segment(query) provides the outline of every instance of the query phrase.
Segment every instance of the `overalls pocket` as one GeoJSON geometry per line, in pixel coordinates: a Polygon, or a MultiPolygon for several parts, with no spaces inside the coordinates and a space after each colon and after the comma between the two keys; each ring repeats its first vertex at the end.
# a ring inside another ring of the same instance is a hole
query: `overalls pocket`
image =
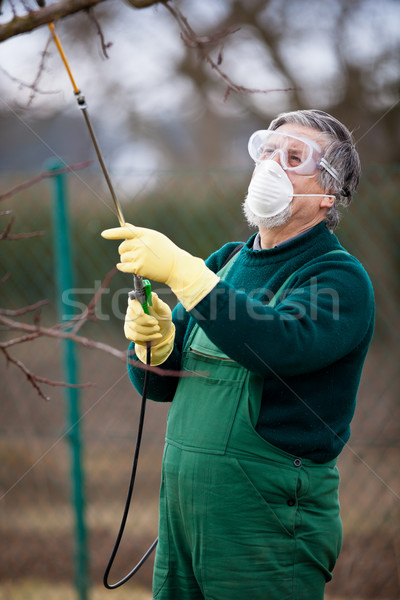
{"type": "Polygon", "coordinates": [[[296,490],[298,478],[298,472],[294,472],[280,464],[274,464],[269,461],[262,462],[246,461],[240,458],[235,460],[237,467],[240,484],[247,487],[248,493],[247,507],[248,513],[258,514],[261,523],[268,528],[269,533],[284,534],[292,539],[295,533],[297,511],[296,502],[296,490]]]}
{"type": "Polygon", "coordinates": [[[234,361],[200,353],[191,349],[185,353],[183,366],[186,376],[179,382],[176,393],[169,412],[166,436],[166,441],[183,449],[221,455],[225,453],[226,448],[242,392],[246,374],[234,361]]]}

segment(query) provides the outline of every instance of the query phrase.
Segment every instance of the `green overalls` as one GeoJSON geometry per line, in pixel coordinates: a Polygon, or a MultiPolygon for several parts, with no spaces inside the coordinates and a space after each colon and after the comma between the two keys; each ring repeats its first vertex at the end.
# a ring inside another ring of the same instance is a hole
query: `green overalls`
{"type": "MultiPolygon", "coordinates": [[[[331,573],[340,550],[342,535],[338,495],[339,477],[335,460],[324,464],[294,456],[268,443],[255,431],[262,395],[263,379],[250,372],[221,352],[209,339],[199,326],[195,325],[184,348],[182,368],[194,376],[181,378],[169,412],[164,454],[160,504],[159,540],[154,569],[153,598],[159,600],[323,600],[325,582],[331,579],[331,573]]],[[[218,273],[224,278],[233,260],[218,273]]]]}

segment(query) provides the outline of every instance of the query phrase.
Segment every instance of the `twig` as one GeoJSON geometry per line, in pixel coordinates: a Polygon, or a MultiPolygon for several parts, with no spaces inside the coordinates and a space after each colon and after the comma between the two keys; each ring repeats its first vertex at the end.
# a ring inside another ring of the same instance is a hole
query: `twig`
{"type": "Polygon", "coordinates": [[[22,239],[31,238],[41,236],[45,234],[44,230],[38,232],[31,232],[27,233],[11,234],[4,236],[2,233],[0,236],[0,240],[2,239],[8,241],[14,241],[22,239]]]}
{"type": "Polygon", "coordinates": [[[217,62],[214,61],[206,50],[207,46],[213,45],[228,35],[236,32],[240,28],[230,28],[209,36],[198,36],[189,24],[188,20],[180,11],[177,7],[172,7],[168,2],[165,5],[177,22],[181,29],[181,36],[186,45],[197,49],[202,59],[208,63],[211,67],[226,84],[227,88],[224,97],[225,102],[232,91],[239,93],[251,94],[260,93],[264,94],[278,91],[282,92],[295,91],[297,88],[287,88],[267,89],[249,88],[235,84],[225,72],[221,70],[220,65],[222,61],[222,52],[219,52],[217,62]]]}
{"type": "Polygon", "coordinates": [[[20,191],[28,188],[37,183],[43,179],[53,177],[57,175],[73,171],[77,171],[85,168],[89,166],[92,161],[86,161],[73,165],[67,166],[63,168],[43,172],[37,176],[31,179],[16,186],[7,192],[0,194],[0,201],[4,200],[14,195],[20,191]]]}
{"type": "Polygon", "coordinates": [[[29,381],[33,386],[36,390],[40,397],[49,402],[50,397],[45,395],[38,383],[41,383],[55,387],[84,388],[91,387],[95,384],[91,383],[77,384],[70,384],[65,382],[61,382],[48,379],[37,375],[33,373],[20,361],[16,359],[11,356],[3,345],[4,344],[0,344],[0,349],[5,356],[7,361],[13,364],[22,371],[29,381]]]}
{"type": "Polygon", "coordinates": [[[37,338],[40,337],[40,332],[35,332],[37,333],[27,334],[27,335],[12,339],[7,342],[1,342],[0,345],[1,349],[6,349],[15,345],[17,345],[37,338]]]}
{"type": "MultiPolygon", "coordinates": [[[[27,103],[27,108],[30,107],[35,97],[35,93],[40,93],[37,87],[41,77],[45,68],[45,62],[48,51],[49,46],[52,41],[52,36],[51,33],[48,37],[45,47],[43,51],[36,76],[31,86],[31,93],[27,103]]],[[[55,92],[50,92],[53,93],[55,92]]]]}
{"type": "Polygon", "coordinates": [[[20,0],[20,1],[22,4],[26,12],[31,13],[32,11],[31,7],[29,6],[28,2],[27,2],[24,0],[20,0]]]}
{"type": "Polygon", "coordinates": [[[124,358],[126,359],[128,364],[144,371],[148,371],[158,375],[170,377],[186,378],[187,377],[209,377],[209,371],[195,371],[197,372],[190,371],[170,370],[148,365],[143,364],[140,360],[134,360],[128,357],[127,360],[124,352],[124,358]]]}
{"type": "Polygon", "coordinates": [[[87,9],[87,13],[89,18],[94,24],[96,28],[98,36],[99,36],[100,40],[101,47],[104,57],[108,59],[109,57],[107,51],[112,45],[112,41],[107,43],[105,41],[104,35],[99,22],[91,7],[87,9]]]}
{"type": "Polygon", "coordinates": [[[117,272],[117,270],[115,266],[106,276],[98,289],[87,306],[84,312],[80,315],[70,320],[69,324],[70,326],[74,321],[75,323],[71,330],[72,333],[76,333],[92,315],[98,300],[107,288],[111,280],[117,272]]]}
{"type": "MultiPolygon", "coordinates": [[[[0,65],[0,69],[4,74],[7,78],[9,78],[12,82],[17,83],[20,87],[24,87],[32,89],[33,84],[25,82],[11,75],[5,68],[0,65]]],[[[36,92],[44,95],[60,93],[58,91],[54,90],[41,90],[36,87],[35,90],[36,92]]]]}
{"type": "Polygon", "coordinates": [[[44,231],[24,233],[10,234],[10,231],[15,221],[15,217],[12,211],[0,211],[0,216],[6,216],[11,215],[11,218],[6,228],[0,235],[0,240],[13,241],[21,239],[30,238],[39,236],[44,235],[44,231]]]}
{"type": "Polygon", "coordinates": [[[14,0],[9,0],[10,6],[13,14],[13,18],[15,18],[17,16],[17,12],[15,7],[14,0]]]}
{"type": "Polygon", "coordinates": [[[107,344],[93,341],[88,338],[81,336],[79,336],[71,332],[66,332],[56,328],[56,327],[49,328],[36,326],[19,322],[9,318],[0,314],[0,323],[12,330],[23,331],[29,333],[33,333],[38,332],[41,336],[66,339],[76,342],[86,347],[99,349],[107,352],[118,358],[122,358],[123,352],[120,351],[107,344]]]}
{"type": "Polygon", "coordinates": [[[15,221],[15,215],[14,215],[11,210],[9,214],[11,215],[11,216],[10,220],[4,231],[0,234],[0,239],[7,239],[10,231],[15,221]]]}
{"type": "Polygon", "coordinates": [[[6,273],[0,280],[0,286],[4,284],[9,278],[10,277],[10,273],[6,273]]]}
{"type": "Polygon", "coordinates": [[[22,308],[14,310],[8,309],[1,309],[0,307],[0,314],[2,314],[6,316],[20,316],[36,310],[47,304],[48,304],[48,300],[42,300],[30,305],[26,306],[22,308]]]}

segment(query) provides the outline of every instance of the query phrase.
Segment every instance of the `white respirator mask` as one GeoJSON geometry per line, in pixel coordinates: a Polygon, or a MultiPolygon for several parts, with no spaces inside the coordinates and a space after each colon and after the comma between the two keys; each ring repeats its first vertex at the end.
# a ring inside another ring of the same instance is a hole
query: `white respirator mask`
{"type": "Polygon", "coordinates": [[[284,211],[290,204],[295,196],[330,197],[334,197],[333,195],[325,194],[294,194],[293,185],[285,172],[279,164],[272,160],[266,160],[257,164],[251,181],[248,190],[246,202],[252,212],[259,217],[272,217],[284,211]]]}

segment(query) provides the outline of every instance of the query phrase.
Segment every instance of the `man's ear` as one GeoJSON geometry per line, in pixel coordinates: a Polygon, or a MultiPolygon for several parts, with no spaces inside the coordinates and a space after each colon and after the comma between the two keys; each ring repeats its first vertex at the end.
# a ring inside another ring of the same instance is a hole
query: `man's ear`
{"type": "Polygon", "coordinates": [[[332,196],[326,195],[328,196],[323,196],[321,199],[320,207],[323,208],[331,208],[333,205],[335,200],[336,199],[332,196]]]}

